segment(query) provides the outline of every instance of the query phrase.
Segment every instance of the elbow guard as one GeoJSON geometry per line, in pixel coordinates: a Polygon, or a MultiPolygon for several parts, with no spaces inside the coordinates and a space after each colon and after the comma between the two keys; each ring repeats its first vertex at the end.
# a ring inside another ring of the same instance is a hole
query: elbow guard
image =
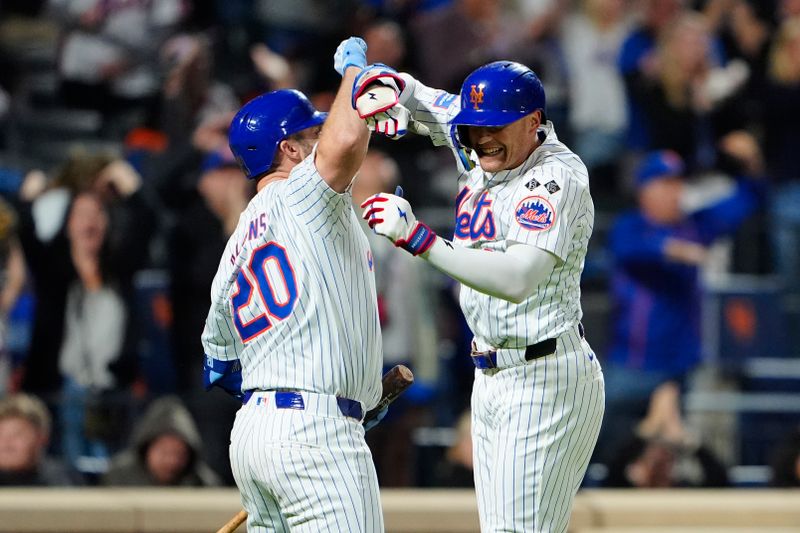
{"type": "Polygon", "coordinates": [[[204,387],[207,391],[216,386],[221,388],[239,400],[243,400],[243,394],[241,389],[242,383],[241,363],[238,359],[230,361],[223,361],[215,359],[207,355],[205,359],[203,370],[203,383],[204,387]]]}

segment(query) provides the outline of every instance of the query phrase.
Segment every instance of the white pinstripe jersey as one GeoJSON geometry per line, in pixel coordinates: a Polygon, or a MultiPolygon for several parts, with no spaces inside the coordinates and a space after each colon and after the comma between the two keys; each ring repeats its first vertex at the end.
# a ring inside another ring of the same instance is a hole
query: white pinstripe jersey
{"type": "Polygon", "coordinates": [[[450,146],[455,152],[459,170],[455,228],[453,242],[466,247],[503,251],[513,242],[536,246],[557,256],[559,260],[551,275],[541,283],[533,295],[519,305],[481,293],[462,285],[460,296],[461,306],[479,348],[520,348],[559,335],[577,324],[582,315],[579,284],[594,220],[594,208],[589,191],[588,172],[580,159],[558,140],[552,124],[548,121],[540,130],[541,144],[519,168],[495,173],[484,172],[478,165],[469,170],[462,150],[458,150],[448,122],[461,110],[459,96],[429,88],[416,81],[413,94],[403,94],[402,103],[408,107],[415,118],[430,128],[433,144],[450,146]]]}
{"type": "Polygon", "coordinates": [[[339,195],[329,187],[316,170],[313,153],[291,171],[288,178],[270,183],[255,196],[241,215],[236,229],[228,242],[212,285],[211,305],[202,338],[206,355],[225,361],[241,359],[244,390],[266,390],[281,389],[302,390],[344,397],[360,401],[366,409],[373,407],[380,397],[382,353],[372,255],[365,235],[353,210],[350,191],[339,195]]]}

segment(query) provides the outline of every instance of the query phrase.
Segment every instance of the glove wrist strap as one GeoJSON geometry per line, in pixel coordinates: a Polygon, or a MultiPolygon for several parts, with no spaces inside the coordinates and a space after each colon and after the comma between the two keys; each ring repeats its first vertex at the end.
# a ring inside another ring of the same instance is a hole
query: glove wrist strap
{"type": "Polygon", "coordinates": [[[432,246],[436,239],[436,234],[430,227],[423,223],[418,221],[414,229],[406,240],[401,239],[396,242],[396,246],[401,247],[415,256],[419,255],[427,251],[432,246]]]}

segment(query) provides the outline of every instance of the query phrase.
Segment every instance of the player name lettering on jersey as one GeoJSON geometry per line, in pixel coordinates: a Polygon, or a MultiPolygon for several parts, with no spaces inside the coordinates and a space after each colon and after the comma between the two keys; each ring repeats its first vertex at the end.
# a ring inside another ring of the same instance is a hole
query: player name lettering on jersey
{"type": "Polygon", "coordinates": [[[236,259],[240,254],[243,247],[246,242],[254,240],[258,238],[266,231],[267,225],[267,213],[262,212],[251,219],[247,225],[248,230],[241,242],[236,244],[234,251],[229,257],[229,261],[231,265],[235,264],[236,259]]]}

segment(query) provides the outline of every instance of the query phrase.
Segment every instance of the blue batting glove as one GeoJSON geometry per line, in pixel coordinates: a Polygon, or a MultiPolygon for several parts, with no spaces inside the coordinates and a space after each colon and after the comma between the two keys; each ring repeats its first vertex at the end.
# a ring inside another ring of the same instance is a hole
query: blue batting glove
{"type": "Polygon", "coordinates": [[[342,77],[347,67],[352,66],[358,67],[363,69],[367,64],[366,57],[367,45],[363,39],[356,37],[351,37],[342,41],[338,47],[334,55],[334,68],[342,77]]]}
{"type": "Polygon", "coordinates": [[[365,432],[370,430],[376,426],[384,419],[388,412],[388,406],[378,412],[377,416],[369,421],[365,421],[363,424],[365,429],[365,432]]]}
{"type": "Polygon", "coordinates": [[[402,187],[403,186],[398,185],[395,190],[394,194],[399,197],[403,197],[404,195],[404,191],[402,187]]]}

